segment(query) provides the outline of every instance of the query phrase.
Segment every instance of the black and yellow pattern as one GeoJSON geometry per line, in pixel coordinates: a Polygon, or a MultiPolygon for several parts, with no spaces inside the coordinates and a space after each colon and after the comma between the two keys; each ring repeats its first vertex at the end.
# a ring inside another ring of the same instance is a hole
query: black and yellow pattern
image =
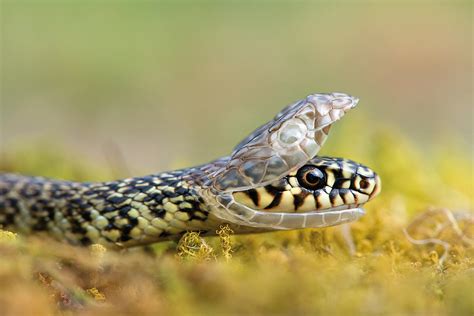
{"type": "Polygon", "coordinates": [[[13,175],[0,175],[0,225],[9,229],[15,227],[25,232],[46,231],[58,238],[85,245],[95,243],[126,246],[167,239],[171,236],[175,236],[192,228],[204,230],[208,214],[206,206],[195,190],[182,179],[187,174],[180,172],[172,172],[144,177],[104,183],[79,183],[13,175]]]}
{"type": "Polygon", "coordinates": [[[351,160],[328,157],[316,157],[299,170],[295,171],[284,177],[279,181],[266,186],[234,193],[235,199],[241,203],[253,208],[270,212],[278,212],[301,213],[338,207],[342,205],[350,205],[354,206],[363,204],[379,193],[381,187],[377,174],[368,168],[351,160]],[[319,170],[323,176],[324,183],[316,187],[306,186],[299,171],[309,170],[313,168],[319,170]]]}

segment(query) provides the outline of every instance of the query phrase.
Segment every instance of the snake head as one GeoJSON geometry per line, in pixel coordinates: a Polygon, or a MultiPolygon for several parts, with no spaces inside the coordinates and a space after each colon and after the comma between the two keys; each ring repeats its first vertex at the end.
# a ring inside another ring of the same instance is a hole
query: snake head
{"type": "Polygon", "coordinates": [[[315,157],[326,140],[332,124],[343,117],[345,113],[357,105],[359,99],[343,93],[323,93],[311,95],[286,107],[272,120],[259,128],[238,144],[231,155],[212,163],[203,169],[209,180],[207,184],[208,190],[203,195],[213,207],[214,215],[231,223],[248,226],[276,229],[290,229],[308,227],[318,227],[335,225],[357,219],[364,213],[359,206],[367,201],[362,196],[355,202],[351,202],[349,194],[345,203],[346,189],[353,190],[354,201],[357,194],[370,187],[373,191],[368,194],[375,197],[380,187],[378,178],[373,172],[368,176],[370,169],[361,165],[349,161],[341,168],[342,161],[333,161],[329,158],[315,157]],[[324,187],[312,190],[306,188],[301,174],[315,178],[317,174],[318,169],[324,177],[324,187]],[[354,180],[358,177],[365,177],[367,182],[355,183],[349,188],[338,186],[346,179],[354,180]],[[314,196],[313,203],[305,199],[310,195],[314,196]],[[360,183],[368,188],[361,190],[360,183]],[[315,172],[305,172],[311,169],[315,172]]]}
{"type": "Polygon", "coordinates": [[[378,195],[381,189],[381,182],[379,176],[366,166],[347,159],[327,157],[316,157],[308,161],[305,165],[276,181],[270,184],[243,191],[236,191],[232,193],[232,202],[229,207],[235,212],[240,212],[240,216],[248,221],[247,225],[253,223],[263,224],[273,228],[289,229],[309,227],[321,227],[332,226],[355,220],[364,215],[363,205],[378,195]]]}

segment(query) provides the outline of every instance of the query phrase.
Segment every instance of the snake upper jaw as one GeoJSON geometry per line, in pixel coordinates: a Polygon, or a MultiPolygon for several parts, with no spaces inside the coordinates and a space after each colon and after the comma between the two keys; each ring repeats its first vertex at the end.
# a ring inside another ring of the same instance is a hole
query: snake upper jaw
{"type": "Polygon", "coordinates": [[[315,157],[327,139],[331,125],[342,118],[346,113],[357,105],[358,98],[342,93],[319,93],[313,94],[286,107],[272,120],[257,129],[240,143],[236,147],[227,160],[226,164],[209,175],[210,184],[217,192],[235,192],[269,184],[278,179],[301,167],[308,161],[315,157]]]}

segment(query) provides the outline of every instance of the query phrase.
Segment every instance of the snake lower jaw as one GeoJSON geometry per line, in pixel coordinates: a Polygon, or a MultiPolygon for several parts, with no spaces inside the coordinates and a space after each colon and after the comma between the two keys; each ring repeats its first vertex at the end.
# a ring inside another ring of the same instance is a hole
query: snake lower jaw
{"type": "Polygon", "coordinates": [[[285,230],[309,228],[320,228],[338,225],[354,221],[365,215],[365,210],[360,207],[364,204],[357,204],[345,205],[329,209],[302,213],[272,212],[258,211],[238,203],[229,204],[227,211],[213,213],[218,217],[226,221],[236,225],[259,228],[266,230],[285,230]]]}
{"type": "Polygon", "coordinates": [[[323,211],[319,211],[303,213],[274,213],[256,212],[255,216],[250,219],[249,224],[257,223],[273,229],[285,230],[309,228],[320,228],[334,226],[354,221],[365,215],[365,211],[357,205],[350,205],[323,211]]]}

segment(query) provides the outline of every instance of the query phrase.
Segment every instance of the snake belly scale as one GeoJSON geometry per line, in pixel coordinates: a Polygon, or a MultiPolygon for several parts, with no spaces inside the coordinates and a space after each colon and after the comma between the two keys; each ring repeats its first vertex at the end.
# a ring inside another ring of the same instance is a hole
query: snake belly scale
{"type": "Polygon", "coordinates": [[[45,232],[60,240],[83,245],[98,243],[111,247],[128,247],[178,238],[187,231],[200,231],[206,234],[212,234],[223,224],[229,224],[236,233],[261,232],[275,230],[333,226],[355,220],[364,214],[362,206],[380,192],[381,185],[378,175],[367,167],[347,159],[316,156],[326,140],[331,125],[357,104],[358,99],[344,93],[321,93],[311,95],[286,107],[274,119],[257,129],[239,144],[230,155],[201,166],[146,176],[101,183],[82,183],[11,174],[0,174],[0,227],[26,233],[45,232]]]}

